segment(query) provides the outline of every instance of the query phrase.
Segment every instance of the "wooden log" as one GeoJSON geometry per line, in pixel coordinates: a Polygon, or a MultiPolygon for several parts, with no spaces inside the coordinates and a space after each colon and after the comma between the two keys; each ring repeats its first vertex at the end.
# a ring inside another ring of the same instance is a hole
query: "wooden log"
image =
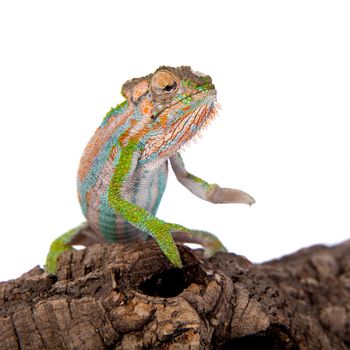
{"type": "Polygon", "coordinates": [[[66,252],[60,259],[57,276],[49,275],[38,266],[15,280],[0,283],[0,350],[29,349],[202,349],[287,349],[298,350],[323,349],[350,349],[350,240],[334,247],[316,246],[301,250],[291,255],[262,264],[253,264],[245,258],[231,253],[219,253],[206,261],[201,250],[194,251],[184,246],[178,246],[185,266],[181,269],[175,269],[171,266],[153,241],[124,244],[98,244],[79,251],[66,252]]]}

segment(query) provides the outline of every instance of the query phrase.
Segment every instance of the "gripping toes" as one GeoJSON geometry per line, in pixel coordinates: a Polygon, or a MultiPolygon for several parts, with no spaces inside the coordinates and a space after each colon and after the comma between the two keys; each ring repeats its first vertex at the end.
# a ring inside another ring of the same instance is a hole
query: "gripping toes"
{"type": "Polygon", "coordinates": [[[172,234],[175,241],[181,243],[193,243],[201,245],[204,249],[204,253],[205,257],[209,257],[220,251],[225,252],[228,250],[225,247],[217,237],[209,232],[197,230],[192,230],[186,231],[178,230],[172,234]]]}
{"type": "Polygon", "coordinates": [[[224,245],[223,245],[219,239],[217,239],[213,241],[212,244],[205,247],[204,254],[205,257],[208,258],[212,256],[217,252],[227,252],[227,250],[224,245]]]}
{"type": "Polygon", "coordinates": [[[174,266],[178,268],[182,268],[183,267],[179,252],[177,247],[171,234],[172,229],[172,225],[170,224],[166,224],[161,231],[154,235],[153,235],[157,242],[160,248],[164,254],[174,266]]]}

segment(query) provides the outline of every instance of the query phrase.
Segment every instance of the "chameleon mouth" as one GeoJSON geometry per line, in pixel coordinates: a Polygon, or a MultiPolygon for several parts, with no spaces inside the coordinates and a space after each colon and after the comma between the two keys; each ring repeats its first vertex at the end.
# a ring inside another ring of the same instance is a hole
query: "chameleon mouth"
{"type": "Polygon", "coordinates": [[[213,95],[216,102],[216,97],[217,93],[214,85],[212,83],[209,87],[185,96],[179,99],[175,102],[171,104],[168,105],[155,113],[152,117],[152,119],[156,119],[157,118],[168,109],[171,109],[182,103],[187,103],[185,102],[194,99],[199,95],[201,94],[205,94],[209,96],[213,95]]]}
{"type": "MultiPolygon", "coordinates": [[[[150,160],[154,158],[168,158],[175,154],[180,149],[188,145],[190,141],[194,141],[201,136],[201,132],[206,129],[209,124],[216,116],[219,106],[216,101],[216,92],[214,89],[199,92],[191,95],[197,95],[200,93],[204,93],[204,97],[198,99],[198,105],[193,106],[189,105],[176,110],[181,115],[173,117],[175,120],[166,130],[151,137],[147,141],[142,155],[140,160],[150,160]]],[[[171,106],[175,110],[180,102],[179,100],[171,106]]],[[[171,112],[166,114],[169,116],[171,112]]]]}

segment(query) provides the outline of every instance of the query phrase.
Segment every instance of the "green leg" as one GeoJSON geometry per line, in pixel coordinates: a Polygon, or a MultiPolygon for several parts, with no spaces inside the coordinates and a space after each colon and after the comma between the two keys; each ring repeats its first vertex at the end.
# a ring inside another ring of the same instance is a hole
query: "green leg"
{"type": "Polygon", "coordinates": [[[172,236],[172,233],[176,231],[189,231],[188,229],[180,225],[168,223],[159,219],[144,209],[134,204],[123,198],[122,194],[122,190],[124,182],[133,171],[137,165],[139,155],[138,154],[138,143],[135,141],[131,141],[128,145],[122,148],[119,161],[118,166],[111,180],[108,193],[108,202],[113,209],[127,221],[137,228],[153,237],[157,242],[161,250],[174,266],[181,268],[182,264],[179,253],[172,236]]]}
{"type": "Polygon", "coordinates": [[[165,255],[174,266],[181,268],[182,264],[180,256],[176,245],[174,241],[173,237],[177,237],[179,241],[188,242],[198,243],[204,246],[206,250],[206,254],[210,255],[219,250],[226,250],[217,238],[209,233],[201,231],[193,231],[181,225],[169,223],[159,219],[144,209],[125,199],[122,195],[123,184],[136,167],[138,159],[138,145],[136,141],[132,141],[127,146],[123,147],[120,155],[118,167],[115,172],[111,180],[108,195],[108,200],[111,207],[127,221],[140,230],[146,232],[156,240],[160,248],[165,255]]]}
{"type": "MultiPolygon", "coordinates": [[[[125,220],[129,222],[137,228],[144,232],[146,232],[156,240],[161,250],[174,266],[181,268],[182,264],[179,253],[172,236],[172,233],[176,231],[183,231],[188,232],[188,229],[180,225],[164,222],[142,208],[135,205],[121,198],[117,191],[115,191],[113,185],[109,192],[109,203],[125,220]]],[[[114,180],[112,180],[112,184],[114,184],[114,180]]]]}
{"type": "Polygon", "coordinates": [[[62,235],[52,242],[49,252],[46,259],[45,270],[49,273],[55,274],[57,270],[57,261],[59,256],[65,251],[74,250],[71,244],[72,237],[78,233],[84,225],[79,226],[70,230],[62,235]]]}

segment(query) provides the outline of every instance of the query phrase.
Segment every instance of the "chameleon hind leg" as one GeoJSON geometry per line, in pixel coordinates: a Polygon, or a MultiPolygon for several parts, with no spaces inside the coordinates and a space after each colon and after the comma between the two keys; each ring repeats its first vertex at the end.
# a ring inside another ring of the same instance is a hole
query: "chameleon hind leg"
{"type": "Polygon", "coordinates": [[[98,243],[103,242],[103,237],[98,235],[91,227],[84,223],[68,231],[53,241],[46,259],[45,270],[50,273],[56,273],[57,269],[57,262],[59,257],[63,252],[67,251],[74,250],[73,245],[80,245],[89,246],[98,243]]]}
{"type": "Polygon", "coordinates": [[[181,231],[173,232],[172,235],[175,242],[182,243],[193,243],[198,244],[204,247],[204,253],[205,257],[209,257],[220,251],[225,252],[228,250],[225,247],[217,237],[209,232],[197,230],[190,230],[188,231],[181,231]]]}

